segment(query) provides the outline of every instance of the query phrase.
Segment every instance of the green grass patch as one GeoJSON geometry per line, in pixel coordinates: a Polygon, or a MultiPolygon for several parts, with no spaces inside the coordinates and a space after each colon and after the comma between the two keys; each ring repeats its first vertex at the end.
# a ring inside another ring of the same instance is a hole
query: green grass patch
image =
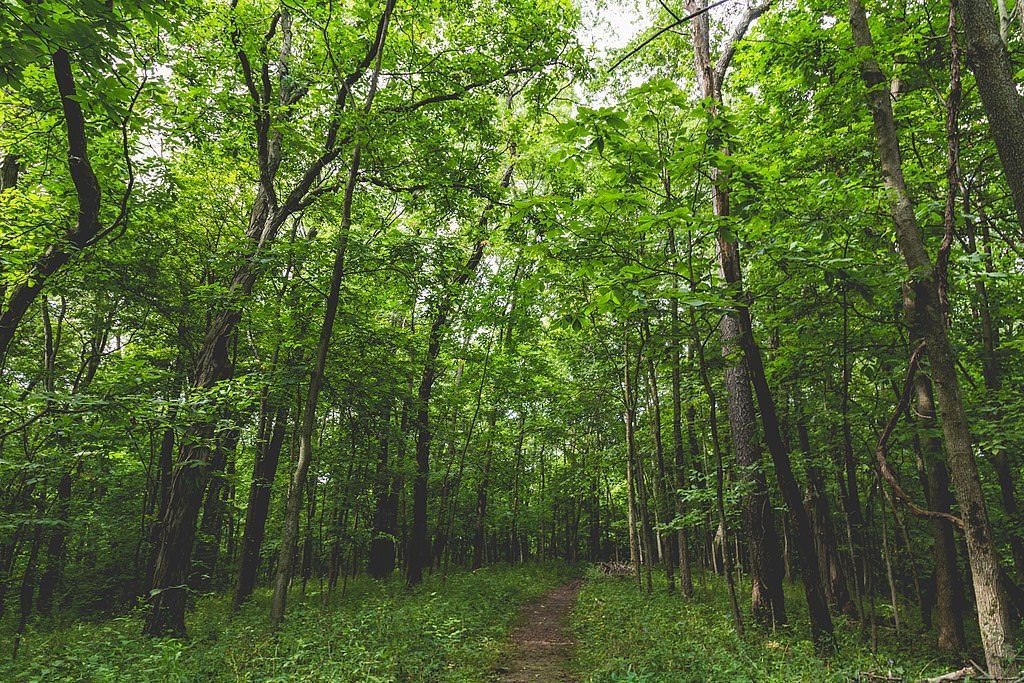
{"type": "MultiPolygon", "coordinates": [[[[572,616],[572,628],[578,643],[574,664],[581,680],[587,683],[633,682],[638,683],[676,683],[718,681],[759,683],[808,681],[846,683],[859,672],[889,673],[913,680],[950,671],[953,664],[937,654],[932,645],[935,636],[917,632],[913,623],[898,640],[890,627],[879,626],[877,653],[871,653],[870,638],[861,638],[859,623],[840,617],[835,622],[838,652],[827,661],[816,656],[812,646],[802,588],[793,584],[786,587],[790,624],[774,631],[745,622],[746,636],[737,636],[731,621],[724,581],[712,576],[698,582],[693,600],[665,593],[663,576],[652,596],[639,592],[633,577],[611,577],[594,575],[585,583],[572,616]]],[[[749,589],[740,589],[741,607],[748,606],[749,589]]]]}
{"type": "Polygon", "coordinates": [[[503,649],[504,640],[520,606],[566,579],[573,571],[564,565],[546,564],[520,567],[494,566],[477,571],[431,576],[417,590],[407,590],[398,579],[378,583],[364,578],[349,583],[345,596],[334,595],[333,605],[324,606],[321,594],[293,595],[285,623],[277,634],[268,627],[268,593],[262,592],[237,615],[231,616],[228,596],[218,595],[203,597],[189,617],[190,634],[187,640],[153,639],[141,636],[142,612],[99,622],[79,622],[58,627],[41,627],[26,634],[17,662],[0,664],[0,681],[165,681],[169,682],[260,681],[444,682],[455,683],[486,681],[503,649]]]}

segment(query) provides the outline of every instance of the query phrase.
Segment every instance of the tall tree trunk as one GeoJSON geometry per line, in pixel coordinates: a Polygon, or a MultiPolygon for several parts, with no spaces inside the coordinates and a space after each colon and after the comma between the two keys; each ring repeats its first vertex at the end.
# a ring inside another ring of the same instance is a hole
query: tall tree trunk
{"type": "Polygon", "coordinates": [[[995,144],[1013,200],[1019,224],[1024,229],[1024,104],[1014,76],[1015,71],[1004,41],[1000,35],[999,23],[990,0],[959,0],[958,5],[963,24],[966,41],[967,64],[974,74],[979,94],[989,122],[989,130],[995,144]]]}
{"type": "Polygon", "coordinates": [[[711,441],[715,462],[715,479],[716,485],[715,504],[718,526],[723,539],[723,562],[733,623],[737,633],[742,634],[744,630],[742,616],[740,611],[732,568],[732,559],[726,548],[724,542],[727,536],[727,520],[724,501],[724,472],[722,454],[718,432],[717,411],[717,397],[710,379],[703,347],[701,343],[694,311],[690,310],[690,320],[692,341],[697,357],[700,379],[709,402],[709,424],[711,432],[711,441]]]}
{"type": "MultiPolygon", "coordinates": [[[[808,498],[815,541],[819,559],[820,578],[828,602],[838,611],[851,616],[857,616],[857,610],[850,596],[843,571],[836,536],[830,514],[824,476],[820,468],[812,464],[808,464],[808,498]]],[[[802,422],[797,422],[797,429],[800,448],[809,463],[813,462],[807,426],[802,422]]]]}
{"type": "MultiPolygon", "coordinates": [[[[743,339],[746,332],[740,312],[733,311],[724,313],[719,324],[722,353],[726,360],[725,378],[727,409],[736,461],[750,492],[744,499],[743,514],[752,586],[751,593],[752,614],[755,620],[767,624],[781,624],[786,622],[782,581],[783,577],[781,551],[774,523],[774,516],[761,466],[762,454],[757,438],[755,425],[756,417],[751,389],[750,364],[744,360],[743,339]]],[[[706,12],[692,19],[695,66],[702,95],[720,107],[722,82],[729,61],[720,62],[718,70],[712,65],[711,58],[708,16],[706,12]]],[[[739,254],[737,246],[723,227],[719,232],[718,247],[721,273],[729,286],[737,288],[733,295],[741,298],[740,287],[739,254]]],[[[713,169],[712,207],[714,215],[723,219],[730,214],[728,190],[717,171],[713,169]]],[[[706,0],[688,0],[687,11],[692,14],[706,8],[706,0]]]]}
{"type": "MultiPolygon", "coordinates": [[[[962,578],[958,567],[953,525],[947,519],[933,518],[929,522],[932,530],[935,577],[935,623],[939,648],[949,653],[963,653],[967,646],[962,617],[965,607],[962,578]]],[[[945,513],[951,512],[953,500],[949,488],[950,483],[941,438],[934,433],[936,426],[936,414],[931,381],[925,373],[917,372],[914,379],[915,408],[913,412],[916,417],[926,482],[925,496],[930,510],[945,513]]],[[[911,349],[916,348],[923,338],[922,321],[916,310],[913,294],[909,287],[904,287],[904,307],[908,322],[911,349]]]]}
{"type": "Polygon", "coordinates": [[[227,484],[223,475],[228,459],[233,457],[240,435],[240,428],[233,426],[218,437],[214,455],[211,464],[213,470],[219,474],[211,478],[203,505],[203,512],[199,527],[199,540],[196,545],[194,561],[195,570],[190,578],[190,584],[196,587],[206,587],[213,581],[219,558],[225,505],[224,495],[227,484]]]}
{"type": "Polygon", "coordinates": [[[472,569],[478,569],[483,566],[485,559],[485,528],[490,478],[490,474],[494,453],[493,443],[497,417],[497,407],[495,404],[489,413],[487,439],[484,451],[483,464],[480,481],[477,487],[474,524],[472,569]]]}
{"type": "MultiPolygon", "coordinates": [[[[59,48],[51,56],[52,71],[57,85],[67,140],[67,162],[77,201],[77,213],[75,225],[66,232],[61,242],[49,245],[32,263],[24,280],[12,288],[0,308],[0,368],[4,368],[6,356],[21,320],[33,304],[50,277],[65,265],[75,253],[85,249],[102,236],[104,230],[100,223],[101,189],[90,160],[85,118],[78,96],[70,55],[65,49],[59,48]]],[[[18,162],[16,157],[9,155],[5,159],[3,188],[9,187],[8,182],[16,179],[18,162]],[[12,166],[7,165],[7,159],[13,159],[12,166]]],[[[121,214],[107,230],[116,226],[126,218],[126,209],[122,208],[121,214]]],[[[125,208],[133,184],[129,168],[129,181],[124,200],[125,208]]]]}
{"type": "Polygon", "coordinates": [[[656,544],[650,519],[646,487],[644,481],[644,470],[637,451],[635,432],[637,400],[636,387],[639,374],[639,352],[637,356],[637,362],[631,369],[628,329],[625,333],[623,348],[624,365],[623,376],[623,398],[625,406],[624,416],[628,464],[632,472],[632,480],[635,491],[634,499],[639,525],[640,546],[647,593],[653,591],[652,566],[655,561],[656,544]]]}
{"type": "MultiPolygon", "coordinates": [[[[892,197],[891,213],[900,250],[913,277],[911,288],[931,367],[932,380],[941,413],[940,418],[953,482],[964,528],[983,646],[990,676],[1014,676],[1012,626],[1008,605],[1001,582],[999,561],[973,452],[970,431],[960,391],[954,354],[947,335],[943,311],[939,300],[935,269],[926,249],[915,217],[914,206],[905,184],[895,123],[884,75],[874,57],[869,55],[861,61],[861,75],[866,86],[885,184],[892,197]]],[[[860,0],[849,0],[850,23],[855,42],[861,49],[873,50],[873,43],[864,8],[860,0]]]]}
{"type": "MultiPolygon", "coordinates": [[[[460,274],[455,279],[455,288],[436,305],[434,318],[428,336],[427,351],[421,380],[417,394],[415,423],[417,432],[415,456],[417,468],[413,484],[413,516],[407,555],[407,582],[411,587],[422,582],[423,570],[429,566],[430,552],[427,524],[428,484],[430,452],[430,444],[432,437],[429,415],[429,405],[437,372],[437,361],[440,351],[442,336],[447,326],[455,295],[475,273],[484,253],[486,241],[482,239],[477,242],[471,255],[460,274]]],[[[487,219],[485,212],[480,221],[482,228],[487,219]]],[[[510,180],[510,173],[505,176],[510,180]]]]}
{"type": "MultiPolygon", "coordinates": [[[[989,399],[999,405],[1003,374],[999,351],[1000,339],[997,317],[998,308],[983,278],[979,277],[974,283],[982,343],[982,374],[985,388],[989,399]]],[[[997,450],[989,455],[1000,489],[1000,499],[1006,518],[1012,521],[1019,520],[1019,506],[1016,493],[1016,479],[1005,450],[997,450]]],[[[1010,529],[1009,538],[1015,575],[1018,582],[1024,581],[1024,540],[1018,526],[1010,529]]],[[[988,226],[986,222],[981,222],[981,235],[983,260],[987,272],[995,272],[988,226]]],[[[967,251],[977,254],[978,248],[974,221],[965,215],[965,231],[967,239],[967,251]]],[[[964,213],[970,212],[970,199],[964,190],[964,213]]],[[[997,410],[995,415],[1000,415],[1001,411],[997,410]]]]}
{"type": "MultiPolygon", "coordinates": [[[[184,586],[188,579],[199,511],[210,474],[211,449],[208,444],[214,440],[214,425],[207,421],[186,428],[171,479],[167,505],[159,523],[159,542],[152,574],[150,602],[151,610],[144,626],[144,633],[154,636],[185,634],[185,612],[187,596],[184,586]]],[[[241,319],[243,299],[251,293],[260,272],[259,263],[266,245],[272,242],[286,217],[278,209],[274,195],[262,181],[251,210],[246,233],[248,249],[226,285],[232,296],[230,304],[212,314],[196,359],[192,387],[198,391],[207,390],[232,377],[234,369],[230,360],[229,344],[241,319]]],[[[266,159],[261,160],[261,176],[273,178],[280,163],[281,139],[277,134],[267,141],[266,159]]],[[[281,62],[286,67],[288,46],[282,49],[281,62]]],[[[287,98],[282,87],[281,98],[287,98]]]]}
{"type": "MultiPolygon", "coordinates": [[[[22,577],[19,593],[19,616],[14,638],[11,658],[16,660],[21,640],[32,612],[32,607],[36,584],[36,578],[38,566],[38,555],[43,535],[43,528],[42,524],[36,524],[30,549],[22,577]]],[[[41,507],[37,510],[41,515],[44,511],[41,507]]]]}
{"type": "Polygon", "coordinates": [[[62,476],[57,487],[56,498],[56,525],[51,532],[47,547],[47,566],[40,579],[37,601],[37,610],[40,614],[47,615],[51,613],[55,594],[60,583],[64,568],[69,519],[69,511],[72,494],[72,487],[73,479],[71,471],[66,471],[62,476]]]}
{"type": "MultiPolygon", "coordinates": [[[[274,480],[287,431],[288,406],[283,402],[269,418],[269,423],[258,437],[252,478],[246,513],[246,519],[242,539],[238,574],[232,601],[233,606],[236,610],[251,596],[256,582],[274,480]]],[[[268,405],[266,412],[272,410],[268,405]]]]}
{"type": "MultiPolygon", "coordinates": [[[[650,388],[650,400],[652,408],[652,428],[655,442],[656,468],[655,472],[656,498],[661,517],[661,523],[666,524],[673,519],[675,508],[671,493],[668,473],[665,462],[661,423],[661,409],[656,367],[653,357],[653,345],[648,324],[645,318],[644,325],[648,343],[648,350],[646,354],[648,379],[650,388]]],[[[665,567],[668,593],[675,592],[675,567],[679,560],[678,535],[670,532],[661,535],[662,542],[665,547],[662,559],[665,567]]]]}
{"type": "MultiPolygon", "coordinates": [[[[352,220],[352,206],[360,167],[362,147],[357,145],[352,155],[344,194],[341,224],[314,365],[310,375],[299,434],[299,451],[286,495],[284,523],[270,612],[270,621],[273,626],[278,626],[284,618],[288,590],[291,580],[307,473],[312,459],[313,441],[318,401],[340,299],[340,288],[345,275],[345,261],[352,220]]],[[[365,109],[369,108],[376,90],[381,55],[378,51],[378,58],[365,109]]],[[[383,27],[386,33],[387,27],[386,20],[383,27]]]]}
{"type": "MultiPolygon", "coordinates": [[[[679,302],[677,297],[671,297],[670,302],[670,344],[673,462],[675,478],[668,483],[679,491],[687,487],[687,467],[682,434],[683,411],[682,404],[682,379],[680,346],[682,342],[679,321],[679,302]]],[[[693,597],[693,584],[688,549],[687,530],[681,523],[675,543],[678,556],[680,573],[679,580],[681,592],[686,597],[693,597]]],[[[668,237],[669,249],[673,263],[673,286],[678,289],[679,280],[676,236],[674,226],[670,225],[668,237]]],[[[685,507],[680,494],[672,494],[671,498],[675,501],[675,514],[681,519],[685,514],[685,507]]],[[[692,420],[688,416],[687,425],[690,431],[693,427],[692,420]]],[[[696,436],[692,434],[692,443],[696,446],[696,436]]]]}
{"type": "Polygon", "coordinates": [[[862,549],[862,538],[864,531],[864,522],[861,508],[857,474],[857,461],[854,454],[852,432],[850,421],[850,386],[852,379],[852,364],[850,359],[849,328],[849,294],[847,284],[844,280],[842,287],[842,322],[841,399],[840,412],[842,424],[842,462],[839,468],[840,472],[839,493],[847,527],[854,592],[859,596],[863,593],[865,564],[862,549]]]}
{"type": "MultiPolygon", "coordinates": [[[[430,563],[430,545],[428,535],[428,485],[430,454],[430,444],[432,437],[429,415],[429,404],[438,369],[437,364],[442,339],[455,298],[475,274],[484,253],[487,242],[482,236],[476,243],[472,253],[461,271],[452,284],[452,288],[435,306],[433,320],[429,333],[424,367],[417,395],[415,424],[417,434],[415,455],[417,469],[413,484],[413,513],[408,545],[406,578],[408,585],[413,586],[422,582],[423,571],[430,563]]],[[[484,235],[494,203],[490,203],[482,213],[478,222],[478,234],[484,235]]],[[[507,188],[511,183],[513,168],[511,164],[507,169],[501,182],[502,187],[507,188]]]]}
{"type": "Polygon", "coordinates": [[[370,576],[376,579],[386,578],[395,570],[395,505],[396,501],[395,478],[389,463],[389,452],[391,440],[391,398],[387,397],[383,413],[379,452],[375,476],[375,505],[367,571],[370,576]]]}

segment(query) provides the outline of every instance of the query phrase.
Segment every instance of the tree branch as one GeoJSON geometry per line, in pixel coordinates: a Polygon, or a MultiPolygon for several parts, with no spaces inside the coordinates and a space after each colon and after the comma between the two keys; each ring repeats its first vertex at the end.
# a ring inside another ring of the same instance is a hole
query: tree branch
{"type": "Polygon", "coordinates": [[[735,26],[723,45],[714,70],[715,83],[720,87],[724,80],[725,75],[729,67],[737,45],[742,40],[752,23],[770,7],[770,0],[762,3],[748,7],[746,11],[735,26]]]}
{"type": "Polygon", "coordinates": [[[652,35],[615,62],[608,70],[609,73],[613,71],[624,62],[665,33],[696,17],[706,13],[712,9],[728,2],[730,0],[717,0],[717,1],[705,7],[683,17],[678,19],[671,24],[658,30],[652,35]]]}
{"type": "Polygon", "coordinates": [[[880,473],[898,498],[908,507],[912,513],[919,517],[931,519],[940,519],[950,522],[960,529],[964,529],[963,520],[949,513],[928,510],[917,505],[903,489],[898,482],[886,459],[886,444],[894,429],[901,415],[907,407],[911,396],[914,378],[921,355],[925,348],[925,343],[921,342],[912,353],[909,362],[903,389],[896,407],[881,435],[876,450],[876,459],[880,473]]]}

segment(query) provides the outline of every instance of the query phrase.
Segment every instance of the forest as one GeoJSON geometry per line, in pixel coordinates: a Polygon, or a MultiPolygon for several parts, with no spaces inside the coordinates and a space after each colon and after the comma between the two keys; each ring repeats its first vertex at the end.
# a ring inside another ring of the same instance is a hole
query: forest
{"type": "Polygon", "coordinates": [[[1020,0],[6,0],[0,4],[0,679],[15,681],[365,681],[369,682],[1022,681],[1024,674],[1024,453],[1024,3],[1020,0]]]}

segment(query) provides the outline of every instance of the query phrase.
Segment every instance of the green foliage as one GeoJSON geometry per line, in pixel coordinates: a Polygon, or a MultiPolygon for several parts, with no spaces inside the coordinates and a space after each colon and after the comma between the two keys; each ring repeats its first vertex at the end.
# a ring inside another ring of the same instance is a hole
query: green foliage
{"type": "Polygon", "coordinates": [[[310,681],[471,683],[485,679],[502,652],[507,631],[521,604],[538,596],[572,574],[572,569],[562,565],[533,565],[513,569],[499,565],[474,572],[432,577],[414,592],[407,591],[398,580],[381,583],[362,578],[348,584],[344,594],[334,594],[326,605],[320,591],[313,591],[304,599],[296,599],[281,631],[273,633],[266,624],[266,594],[261,593],[236,616],[223,596],[201,599],[192,620],[196,625],[188,640],[163,640],[141,637],[139,615],[93,623],[85,622],[27,634],[19,661],[0,666],[0,678],[12,681],[163,681],[182,682],[215,681],[310,681]]]}
{"type": "Polygon", "coordinates": [[[634,578],[593,575],[585,583],[572,616],[572,627],[578,643],[574,666],[586,683],[682,683],[726,680],[741,683],[777,683],[810,681],[844,683],[865,672],[903,676],[913,680],[950,671],[950,665],[941,661],[917,635],[905,633],[902,638],[895,638],[886,625],[879,637],[879,650],[872,653],[868,644],[859,637],[857,623],[837,622],[838,653],[829,660],[819,658],[807,636],[806,612],[798,585],[786,586],[791,623],[774,631],[746,623],[746,636],[737,636],[729,614],[724,580],[717,577],[698,577],[694,599],[665,594],[663,585],[657,585],[654,595],[639,592],[634,578]]]}

